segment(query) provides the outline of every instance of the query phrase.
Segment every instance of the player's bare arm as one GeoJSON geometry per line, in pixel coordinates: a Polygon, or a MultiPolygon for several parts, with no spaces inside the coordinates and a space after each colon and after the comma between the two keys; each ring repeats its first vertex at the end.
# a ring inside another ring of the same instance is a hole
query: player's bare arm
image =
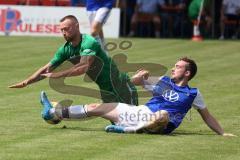
{"type": "Polygon", "coordinates": [[[141,86],[150,91],[151,91],[151,87],[152,89],[159,81],[162,77],[161,76],[159,77],[150,76],[150,75],[149,71],[142,69],[141,69],[137,71],[136,74],[131,77],[131,80],[134,85],[141,86]],[[147,88],[145,87],[148,86],[147,88]]]}
{"type": "Polygon", "coordinates": [[[224,136],[228,136],[231,137],[236,136],[236,135],[229,133],[225,133],[224,131],[218,122],[209,112],[207,108],[202,109],[200,110],[199,108],[198,112],[199,112],[201,116],[204,121],[208,126],[210,128],[215,132],[220,135],[224,136]]]}
{"type": "Polygon", "coordinates": [[[139,69],[135,74],[135,75],[132,76],[131,80],[134,85],[144,85],[144,84],[143,80],[147,80],[149,76],[149,71],[143,69],[139,69]]]}
{"type": "Polygon", "coordinates": [[[39,69],[33,74],[29,77],[21,82],[14,84],[8,87],[11,88],[23,88],[30,84],[37,82],[45,78],[46,77],[41,76],[41,74],[49,72],[53,70],[53,68],[52,68],[50,63],[47,64],[39,69]]]}
{"type": "Polygon", "coordinates": [[[58,78],[65,77],[78,76],[83,74],[86,73],[93,62],[94,60],[94,56],[82,56],[80,62],[69,69],[63,71],[57,72],[53,72],[45,73],[41,74],[41,76],[51,78],[58,78]]]}

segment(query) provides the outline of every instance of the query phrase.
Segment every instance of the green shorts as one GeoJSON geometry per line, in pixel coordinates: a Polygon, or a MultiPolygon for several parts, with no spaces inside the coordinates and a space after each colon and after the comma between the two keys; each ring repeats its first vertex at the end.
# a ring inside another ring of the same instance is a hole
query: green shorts
{"type": "Polygon", "coordinates": [[[101,97],[104,103],[117,102],[125,103],[127,104],[138,105],[138,97],[137,90],[134,84],[131,82],[129,77],[125,75],[126,76],[121,76],[120,78],[114,79],[112,81],[108,86],[102,87],[101,88],[101,97]]]}

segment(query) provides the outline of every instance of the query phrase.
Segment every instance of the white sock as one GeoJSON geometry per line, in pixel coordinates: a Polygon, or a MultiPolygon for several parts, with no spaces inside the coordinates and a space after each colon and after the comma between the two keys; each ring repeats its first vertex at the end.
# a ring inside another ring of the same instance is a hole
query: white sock
{"type": "Polygon", "coordinates": [[[87,112],[86,108],[87,109],[84,105],[77,105],[75,106],[71,106],[66,109],[68,109],[69,119],[83,119],[88,117],[87,112]]]}
{"type": "Polygon", "coordinates": [[[58,108],[54,108],[50,109],[50,115],[51,113],[54,117],[58,117],[59,119],[70,120],[77,120],[84,119],[88,117],[87,112],[87,107],[86,107],[83,105],[75,105],[77,106],[73,106],[58,108]]]}
{"type": "Polygon", "coordinates": [[[194,31],[193,35],[195,36],[199,36],[200,35],[199,26],[195,25],[194,26],[194,31]]]}

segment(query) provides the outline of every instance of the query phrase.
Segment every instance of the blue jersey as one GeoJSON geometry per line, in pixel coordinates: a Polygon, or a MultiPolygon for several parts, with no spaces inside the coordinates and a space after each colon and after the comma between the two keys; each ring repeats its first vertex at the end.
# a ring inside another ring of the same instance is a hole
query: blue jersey
{"type": "Polygon", "coordinates": [[[88,11],[96,11],[100,8],[105,7],[111,9],[112,9],[113,5],[115,1],[116,0],[87,0],[86,3],[87,12],[88,11]]]}
{"type": "Polygon", "coordinates": [[[188,86],[178,86],[169,78],[171,77],[163,76],[158,82],[152,89],[153,97],[145,104],[152,112],[156,112],[160,110],[164,110],[168,111],[169,115],[170,122],[174,125],[174,128],[177,128],[180,124],[185,116],[192,105],[194,100],[198,94],[199,93],[200,93],[197,88],[191,88],[188,86]]]}

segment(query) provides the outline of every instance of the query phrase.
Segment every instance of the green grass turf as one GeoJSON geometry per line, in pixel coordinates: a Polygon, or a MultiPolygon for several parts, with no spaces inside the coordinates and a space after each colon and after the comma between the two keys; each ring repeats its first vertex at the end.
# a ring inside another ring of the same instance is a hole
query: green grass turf
{"type": "MultiPolygon", "coordinates": [[[[0,96],[0,160],[19,160],[42,159],[53,160],[108,159],[157,159],[186,160],[190,159],[199,160],[239,160],[240,154],[240,142],[239,137],[235,138],[227,138],[215,135],[203,122],[196,110],[192,109],[180,127],[172,135],[168,136],[140,134],[113,134],[105,133],[103,129],[109,122],[99,118],[89,121],[67,122],[63,122],[58,125],[50,125],[45,123],[40,116],[41,107],[39,101],[39,92],[44,89],[52,100],[72,99],[75,104],[95,102],[99,102],[99,99],[73,95],[65,95],[55,91],[49,85],[48,79],[23,89],[10,89],[6,86],[15,83],[24,79],[41,66],[47,63],[52,56],[58,46],[62,44],[63,40],[58,38],[16,37],[0,37],[0,96]],[[65,124],[67,128],[62,128],[65,124]]],[[[147,62],[158,63],[171,68],[178,58],[184,56],[188,56],[196,60],[199,68],[198,74],[190,84],[199,87],[204,97],[206,103],[210,111],[220,122],[226,132],[230,132],[240,136],[240,105],[239,101],[240,95],[240,74],[239,70],[240,50],[240,45],[239,41],[206,41],[199,43],[192,42],[188,40],[167,40],[145,39],[126,39],[131,41],[133,45],[130,49],[126,50],[116,49],[110,53],[111,56],[121,53],[127,54],[129,63],[138,63],[147,62]]],[[[78,76],[77,78],[66,79],[67,83],[75,85],[83,85],[95,88],[97,86],[92,83],[88,83],[82,82],[78,76]]],[[[147,98],[141,98],[139,103],[144,104],[147,100],[147,98]]],[[[118,44],[124,39],[112,40],[118,44]]]]}

